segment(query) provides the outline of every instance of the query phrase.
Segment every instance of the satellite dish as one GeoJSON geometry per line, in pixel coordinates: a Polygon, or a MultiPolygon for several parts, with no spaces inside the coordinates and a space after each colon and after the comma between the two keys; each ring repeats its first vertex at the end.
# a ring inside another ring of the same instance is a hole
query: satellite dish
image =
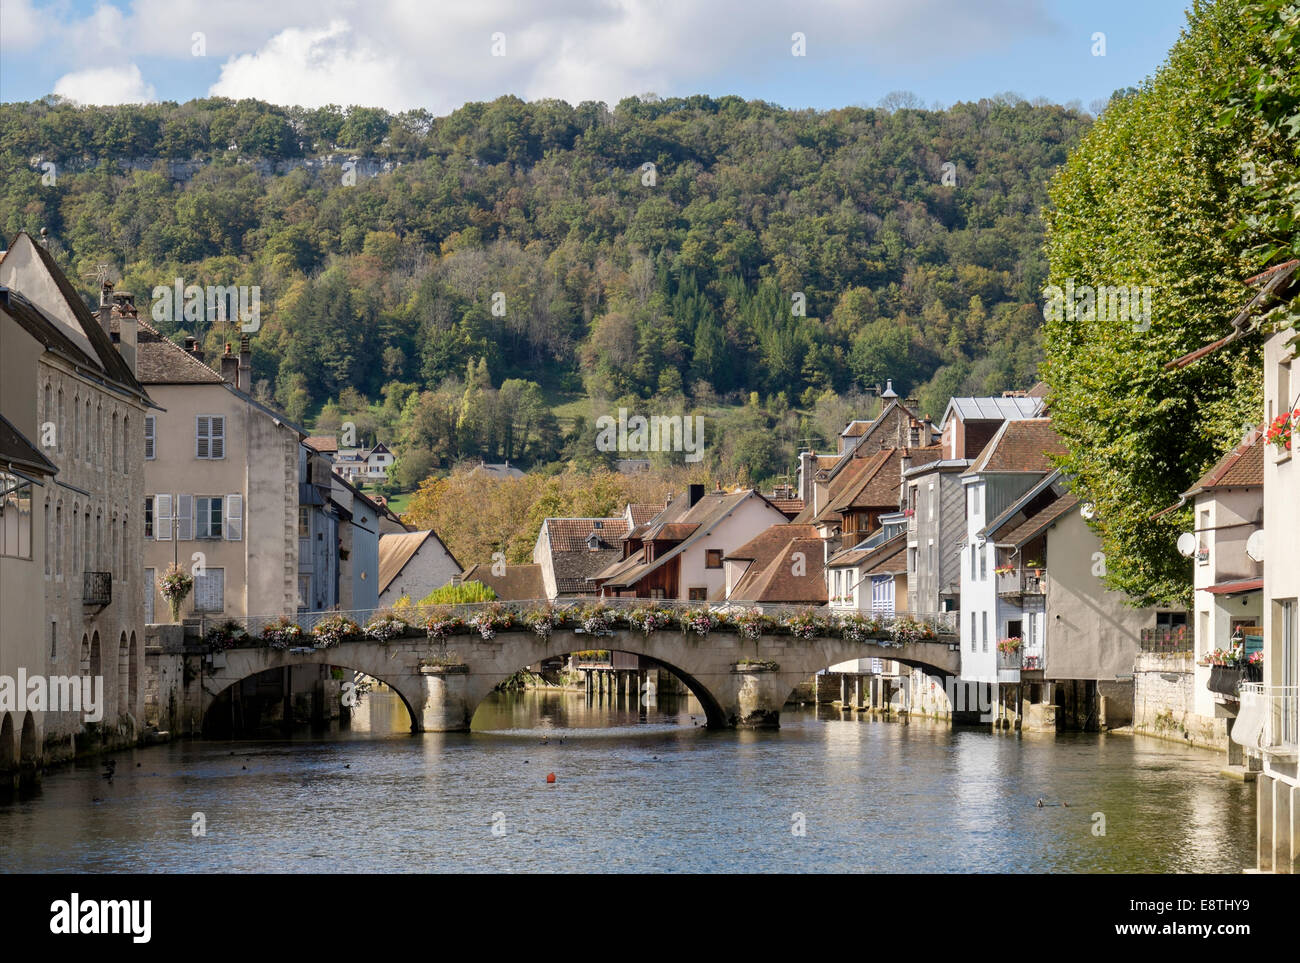
{"type": "Polygon", "coordinates": [[[1264,534],[1262,530],[1257,530],[1249,536],[1245,548],[1245,552],[1253,561],[1258,562],[1263,561],[1264,555],[1264,534]]]}
{"type": "Polygon", "coordinates": [[[1081,516],[1086,520],[1091,520],[1095,515],[1095,507],[1093,503],[1088,502],[1083,504],[1080,509],[1081,516]]]}
{"type": "Polygon", "coordinates": [[[1196,539],[1193,533],[1186,532],[1179,535],[1177,542],[1177,548],[1180,554],[1185,557],[1192,557],[1196,552],[1196,539]]]}

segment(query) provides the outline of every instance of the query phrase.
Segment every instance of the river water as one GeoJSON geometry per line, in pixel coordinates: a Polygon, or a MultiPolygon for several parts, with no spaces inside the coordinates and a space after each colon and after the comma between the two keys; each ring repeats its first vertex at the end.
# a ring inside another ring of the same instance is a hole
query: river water
{"type": "Polygon", "coordinates": [[[0,804],[0,872],[410,872],[429,871],[652,872],[1238,872],[1254,863],[1254,787],[1218,778],[1221,756],[1149,738],[1099,734],[1006,735],[915,720],[909,725],[810,709],[784,712],[779,732],[705,732],[699,707],[690,699],[653,706],[588,705],[580,692],[497,693],[477,711],[470,734],[409,734],[404,707],[389,691],[367,693],[350,729],[273,741],[188,741],[118,753],[115,777],[105,780],[102,760],[49,771],[35,792],[0,804]]]}

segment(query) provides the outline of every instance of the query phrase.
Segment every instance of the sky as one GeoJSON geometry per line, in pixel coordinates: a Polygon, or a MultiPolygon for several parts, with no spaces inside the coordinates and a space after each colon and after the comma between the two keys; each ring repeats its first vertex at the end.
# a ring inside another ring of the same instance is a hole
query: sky
{"type": "Polygon", "coordinates": [[[394,111],[421,107],[441,116],[466,103],[511,94],[527,99],[600,100],[612,106],[626,96],[738,95],[795,108],[874,106],[890,91],[910,90],[928,107],[1008,93],[1087,108],[1154,73],[1184,26],[1187,0],[625,0],[476,0],[448,4],[430,0],[115,0],[0,0],[0,101],[29,101],[53,93],[90,105],[178,100],[207,96],[252,97],[278,104],[379,106],[394,111]]]}

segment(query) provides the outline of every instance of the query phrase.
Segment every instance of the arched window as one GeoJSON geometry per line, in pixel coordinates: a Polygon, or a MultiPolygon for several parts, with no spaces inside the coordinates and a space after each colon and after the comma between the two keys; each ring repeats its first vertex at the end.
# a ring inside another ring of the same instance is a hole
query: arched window
{"type": "Polygon", "coordinates": [[[79,444],[81,436],[81,401],[79,393],[75,393],[72,402],[72,418],[70,444],[70,454],[73,459],[79,459],[81,451],[79,444]]]}
{"type": "Polygon", "coordinates": [[[125,474],[129,473],[131,445],[131,439],[129,425],[129,415],[124,415],[123,419],[121,459],[121,472],[125,474]]]}
{"type": "Polygon", "coordinates": [[[55,441],[57,450],[61,453],[65,450],[64,436],[67,429],[65,413],[65,408],[64,393],[61,386],[57,393],[57,414],[56,437],[55,441]]]}
{"type": "Polygon", "coordinates": [[[47,578],[53,574],[53,561],[52,557],[53,547],[53,530],[54,518],[48,498],[44,503],[44,524],[45,546],[44,574],[47,578]]]}
{"type": "Polygon", "coordinates": [[[120,637],[118,654],[117,683],[119,702],[118,710],[120,715],[125,715],[131,711],[131,698],[130,681],[132,664],[131,651],[128,643],[127,634],[123,631],[120,637]]]}
{"type": "Polygon", "coordinates": [[[119,427],[117,414],[114,410],[111,419],[110,449],[106,461],[106,469],[114,471],[120,471],[119,462],[119,438],[118,433],[119,427]]]}
{"type": "Polygon", "coordinates": [[[58,577],[62,577],[63,573],[64,543],[64,524],[62,503],[58,502],[55,511],[55,567],[54,574],[58,577]]]}

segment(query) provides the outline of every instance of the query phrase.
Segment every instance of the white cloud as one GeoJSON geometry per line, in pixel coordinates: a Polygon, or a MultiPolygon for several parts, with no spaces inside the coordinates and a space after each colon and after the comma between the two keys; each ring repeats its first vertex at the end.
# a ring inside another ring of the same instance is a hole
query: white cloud
{"type": "MultiPolygon", "coordinates": [[[[586,0],[488,0],[433,6],[426,0],[235,0],[205,5],[195,0],[121,0],[99,3],[90,15],[62,21],[47,16],[46,33],[64,42],[47,44],[54,57],[90,50],[191,62],[192,33],[203,32],[208,59],[221,73],[209,89],[212,95],[257,98],[281,104],[367,104],[396,110],[421,106],[442,114],[466,102],[513,93],[525,97],[615,101],[651,90],[665,96],[701,92],[740,92],[740,81],[791,75],[841,81],[846,73],[925,71],[1011,49],[1028,37],[1040,38],[1056,29],[1041,0],[909,0],[830,0],[812,5],[780,0],[586,0]],[[791,33],[806,34],[807,56],[797,59],[790,56],[791,33]],[[506,57],[491,56],[492,34],[506,35],[506,57]]],[[[23,30],[40,29],[26,0],[4,0],[5,15],[23,30]]],[[[70,59],[64,69],[83,66],[70,59]]]]}
{"type": "Polygon", "coordinates": [[[98,105],[110,105],[153,102],[156,98],[154,87],[145,82],[138,67],[134,63],[118,66],[88,69],[68,74],[60,78],[55,84],[54,93],[83,104],[98,105]]]}
{"type": "Polygon", "coordinates": [[[356,35],[345,21],[335,20],[323,29],[312,30],[291,28],[278,33],[258,52],[234,57],[222,67],[220,78],[211,88],[211,95],[235,98],[260,98],[274,102],[316,106],[332,103],[343,105],[384,105],[400,99],[402,87],[398,62],[356,35]]]}
{"type": "Polygon", "coordinates": [[[36,44],[41,38],[41,19],[32,7],[29,0],[5,0],[0,6],[0,49],[11,50],[20,50],[36,44]]]}

